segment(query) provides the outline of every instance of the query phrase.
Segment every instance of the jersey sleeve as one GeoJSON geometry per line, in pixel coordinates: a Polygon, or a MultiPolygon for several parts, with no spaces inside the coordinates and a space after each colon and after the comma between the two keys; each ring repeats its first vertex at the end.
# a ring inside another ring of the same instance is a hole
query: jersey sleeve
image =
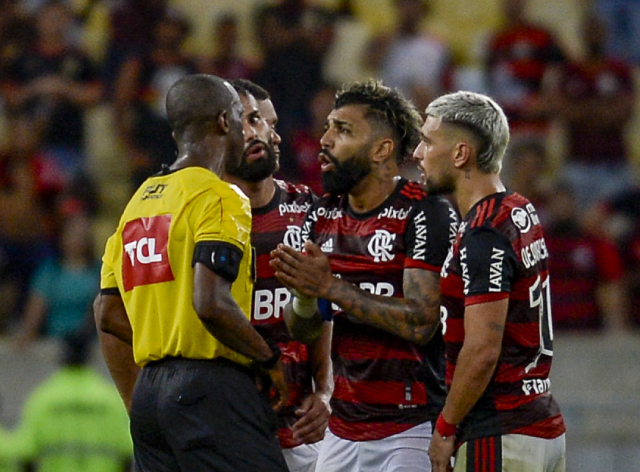
{"type": "Polygon", "coordinates": [[[458,220],[456,212],[448,201],[441,197],[430,196],[421,200],[410,216],[410,221],[405,235],[407,247],[405,263],[405,268],[421,268],[433,271],[439,271],[446,258],[449,248],[455,237],[458,225],[458,220]]]}
{"type": "Polygon", "coordinates": [[[102,264],[100,274],[100,286],[101,290],[117,289],[117,283],[114,271],[113,262],[113,252],[115,248],[116,240],[116,235],[112,235],[107,241],[105,248],[105,252],[102,259],[102,264]]]}
{"type": "Polygon", "coordinates": [[[216,241],[230,243],[242,250],[250,239],[251,227],[251,214],[248,199],[242,197],[233,190],[220,194],[210,190],[199,195],[192,203],[190,214],[193,219],[194,239],[195,243],[216,241]]]}
{"type": "Polygon", "coordinates": [[[460,262],[464,286],[465,306],[499,300],[508,297],[518,269],[518,258],[508,238],[494,229],[484,227],[476,230],[472,230],[466,234],[461,243],[460,252],[460,262]]]}

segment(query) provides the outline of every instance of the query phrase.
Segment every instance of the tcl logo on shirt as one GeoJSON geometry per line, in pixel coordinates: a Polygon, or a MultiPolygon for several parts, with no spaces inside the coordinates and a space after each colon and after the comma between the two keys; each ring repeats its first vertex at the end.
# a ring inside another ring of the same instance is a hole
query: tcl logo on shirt
{"type": "Polygon", "coordinates": [[[171,281],[175,279],[171,269],[167,251],[169,230],[171,221],[171,214],[146,218],[141,218],[127,222],[122,233],[124,251],[122,265],[123,284],[125,292],[129,291],[138,286],[171,281]]]}

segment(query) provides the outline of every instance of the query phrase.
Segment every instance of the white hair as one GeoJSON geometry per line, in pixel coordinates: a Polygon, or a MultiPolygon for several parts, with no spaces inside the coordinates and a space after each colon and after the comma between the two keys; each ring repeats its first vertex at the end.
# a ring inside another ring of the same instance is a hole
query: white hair
{"type": "Polygon", "coordinates": [[[463,128],[471,132],[481,141],[477,151],[477,166],[480,171],[486,173],[496,173],[500,171],[510,135],[508,122],[503,110],[496,102],[489,97],[479,93],[463,91],[442,95],[430,103],[426,110],[426,115],[440,118],[442,122],[463,128]]]}

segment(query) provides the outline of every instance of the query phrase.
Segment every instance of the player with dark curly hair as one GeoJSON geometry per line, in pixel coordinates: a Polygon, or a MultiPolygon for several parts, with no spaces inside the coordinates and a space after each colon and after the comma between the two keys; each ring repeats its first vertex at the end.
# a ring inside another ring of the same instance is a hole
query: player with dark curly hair
{"type": "Polygon", "coordinates": [[[439,274],[457,225],[456,213],[445,199],[428,196],[419,184],[399,177],[399,164],[411,155],[420,138],[421,119],[414,107],[397,92],[376,81],[352,84],[338,92],[335,105],[327,120],[325,133],[321,140],[322,182],[327,194],[310,209],[302,228],[303,252],[281,245],[273,252],[272,263],[281,282],[294,290],[295,298],[285,309],[285,318],[293,336],[309,342],[324,320],[334,320],[332,355],[335,385],[329,429],[321,446],[316,469],[325,472],[390,472],[430,470],[427,452],[434,422],[441,409],[444,396],[444,358],[442,334],[435,334],[439,325],[439,274]]]}

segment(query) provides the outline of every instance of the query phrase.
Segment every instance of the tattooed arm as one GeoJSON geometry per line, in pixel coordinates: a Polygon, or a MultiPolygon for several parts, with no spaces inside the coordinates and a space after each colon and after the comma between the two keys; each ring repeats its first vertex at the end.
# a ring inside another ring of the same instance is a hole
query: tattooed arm
{"type": "Polygon", "coordinates": [[[426,344],[431,338],[439,325],[440,292],[439,285],[439,273],[416,268],[404,269],[403,280],[403,286],[404,298],[390,297],[375,295],[343,280],[336,279],[336,284],[330,293],[329,298],[344,310],[352,318],[410,341],[420,344],[426,344]]]}
{"type": "Polygon", "coordinates": [[[413,342],[423,344],[427,343],[439,324],[439,273],[420,269],[405,269],[403,282],[404,298],[394,298],[371,294],[349,282],[334,277],[327,258],[316,244],[308,241],[305,246],[305,253],[298,252],[287,246],[281,245],[272,253],[273,259],[272,263],[281,282],[306,296],[324,298],[340,306],[347,314],[355,319],[413,342]]]}

